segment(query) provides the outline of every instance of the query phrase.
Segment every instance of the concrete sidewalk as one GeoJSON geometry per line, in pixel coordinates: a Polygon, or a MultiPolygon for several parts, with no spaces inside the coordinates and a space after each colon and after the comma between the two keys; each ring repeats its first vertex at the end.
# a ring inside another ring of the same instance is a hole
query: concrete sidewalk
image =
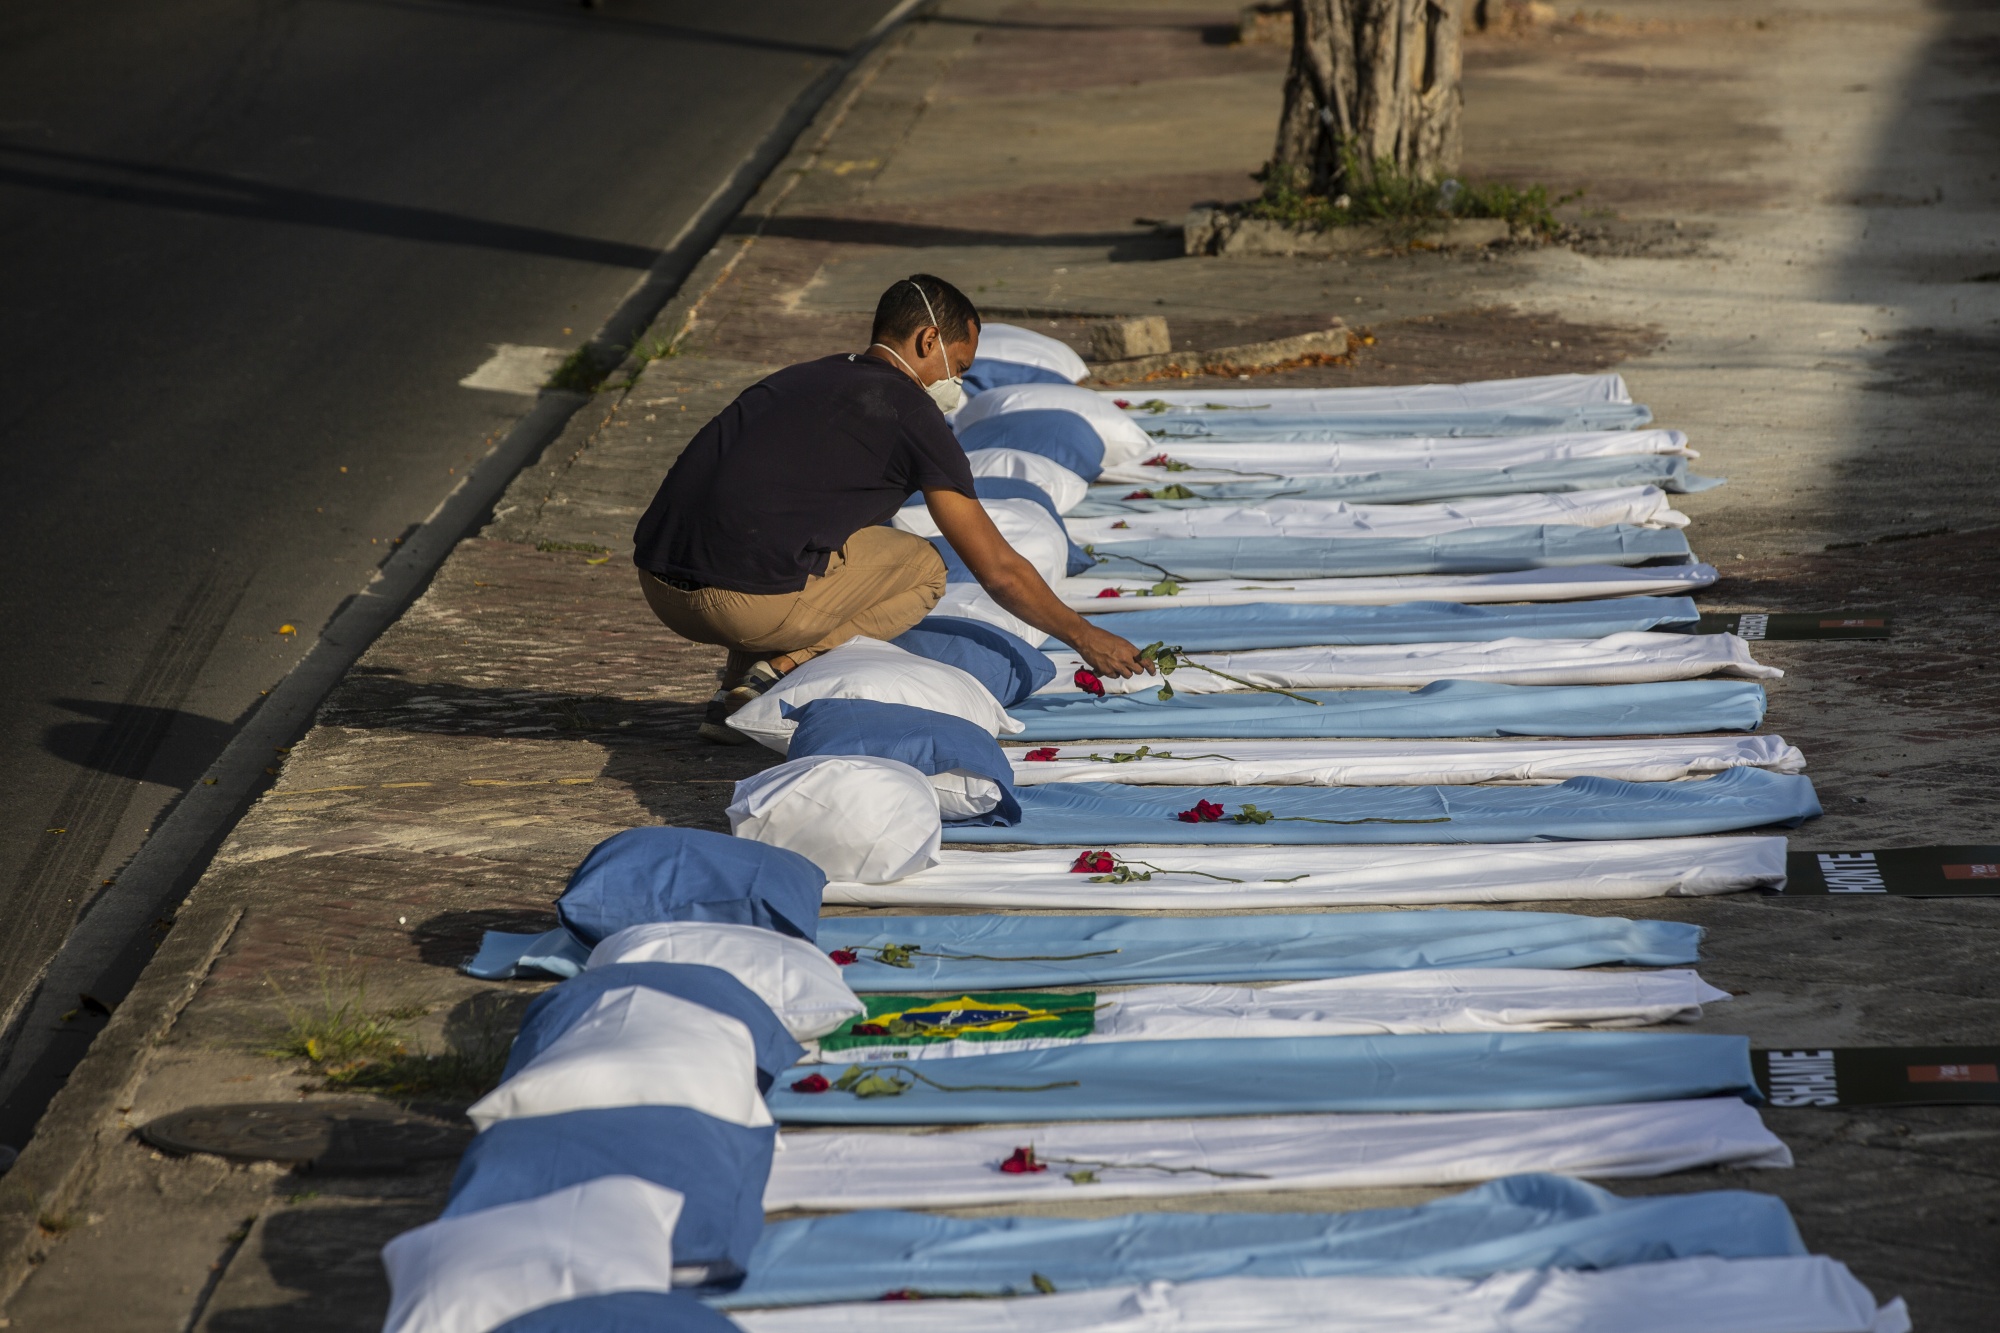
{"type": "MultiPolygon", "coordinates": [[[[1170,0],[1057,8],[951,0],[867,60],[654,328],[675,350],[596,399],[444,567],[423,599],[356,667],[187,901],[140,988],[121,1006],[0,1192],[13,1329],[357,1330],[378,1327],[387,1299],[375,1251],[441,1206],[449,1163],[394,1176],[319,1177],[150,1151],[130,1131],[160,1114],[205,1103],[351,1096],[303,1060],[274,1058],[288,1012],[331,997],[406,1025],[411,1046],[458,1057],[422,1066],[409,1095],[462,1105],[535,986],[476,983],[456,971],[484,929],[543,929],[567,872],[603,836],[646,822],[720,828],[731,784],[770,756],[700,744],[693,730],[721,654],[675,641],[646,612],[628,561],[630,528],[682,442],[742,387],[781,363],[862,345],[878,291],[912,270],[958,280],[990,314],[1080,342],[1093,317],[1164,313],[1181,344],[1207,348],[1305,332],[1337,315],[1376,338],[1351,364],[1285,373],[1283,384],[1379,384],[1619,367],[1664,424],[1687,430],[1726,489],[1684,498],[1696,550],[1729,574],[1705,606],[1778,610],[1894,609],[1892,642],[1766,644],[1757,655],[1784,668],[1768,725],[1805,749],[1828,813],[1795,846],[1991,842],[2000,690],[1981,628],[2000,566],[1991,508],[2000,311],[2000,273],[2000,15],[1902,0],[1836,0],[1764,12],[1717,0],[1635,0],[1598,19],[1468,42],[1468,174],[1585,188],[1571,245],[1313,259],[1188,259],[1156,224],[1203,200],[1243,197],[1275,127],[1284,47],[1228,45],[1231,15],[1170,0]]],[[[1792,901],[1744,898],[1616,904],[1616,911],[1709,926],[1703,976],[1741,994],[1703,1024],[1774,1046],[2000,1039],[1992,977],[2000,904],[1982,900],[1792,901]]],[[[1923,1331],[1987,1328],[2000,1275],[2000,1109],[1767,1112],[1800,1161],[1793,1172],[1701,1173],[1618,1185],[1621,1194],[1745,1187],[1785,1196],[1813,1248],[1849,1263],[1882,1299],[1903,1294],[1923,1331]]],[[[1174,1201],[1173,1207],[1339,1209],[1418,1200],[1440,1190],[1174,1201]]]]}

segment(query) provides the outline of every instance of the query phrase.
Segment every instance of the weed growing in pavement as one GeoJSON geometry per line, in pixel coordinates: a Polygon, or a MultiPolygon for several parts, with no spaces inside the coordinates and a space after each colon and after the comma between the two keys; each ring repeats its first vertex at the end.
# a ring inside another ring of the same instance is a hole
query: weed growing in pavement
{"type": "Polygon", "coordinates": [[[611,549],[594,543],[545,540],[537,541],[535,547],[537,551],[546,553],[575,552],[594,554],[608,554],[611,549]]]}
{"type": "Polygon", "coordinates": [[[678,357],[683,354],[673,335],[652,335],[648,334],[638,339],[629,350],[631,354],[647,362],[678,357]]]}
{"type": "Polygon", "coordinates": [[[497,1085],[506,1061],[509,1044],[503,1040],[466,1049],[453,1047],[437,1054],[421,1050],[403,1051],[382,1060],[360,1062],[324,1071],[327,1090],[370,1092],[394,1097],[455,1102],[476,1100],[497,1085]]]}
{"type": "Polygon", "coordinates": [[[1264,187],[1261,196],[1241,207],[1246,216],[1313,230],[1368,224],[1386,229],[1392,237],[1407,244],[1453,219],[1489,218],[1506,220],[1513,231],[1553,237],[1561,228],[1553,209],[1582,196],[1581,190],[1551,199],[1546,185],[1520,187],[1502,183],[1469,184],[1453,178],[1428,178],[1400,172],[1389,158],[1377,160],[1373,173],[1361,172],[1359,161],[1350,154],[1346,158],[1346,179],[1365,182],[1349,193],[1332,197],[1308,193],[1297,171],[1270,164],[1258,175],[1264,187]]]}
{"type": "Polygon", "coordinates": [[[590,345],[585,343],[571,352],[549,378],[545,387],[551,390],[589,394],[595,393],[615,366],[602,364],[590,345]]]}
{"type": "Polygon", "coordinates": [[[304,1004],[295,1004],[273,978],[266,981],[276,990],[287,1021],[277,1044],[268,1053],[277,1058],[302,1058],[325,1070],[396,1056],[405,1050],[405,1026],[426,1011],[418,1006],[375,1011],[367,1006],[365,978],[342,973],[316,958],[316,997],[304,1004]]]}

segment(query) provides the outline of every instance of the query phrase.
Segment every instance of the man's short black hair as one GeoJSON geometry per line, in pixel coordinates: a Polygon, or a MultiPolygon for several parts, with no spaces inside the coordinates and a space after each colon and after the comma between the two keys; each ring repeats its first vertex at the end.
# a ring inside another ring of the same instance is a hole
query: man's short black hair
{"type": "Polygon", "coordinates": [[[900,342],[935,322],[947,343],[962,343],[970,337],[973,327],[981,323],[977,309],[963,293],[949,282],[932,275],[919,273],[898,281],[885,291],[877,303],[871,340],[900,342]]]}

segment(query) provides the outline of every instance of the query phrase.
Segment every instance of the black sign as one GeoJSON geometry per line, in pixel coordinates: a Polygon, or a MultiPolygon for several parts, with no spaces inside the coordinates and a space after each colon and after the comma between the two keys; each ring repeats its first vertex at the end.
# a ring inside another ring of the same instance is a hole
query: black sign
{"type": "Polygon", "coordinates": [[[2000,1104],[2000,1046],[1916,1047],[1809,1048],[1751,1051],[1753,1073],[1759,1089],[1774,1107],[1800,1107],[2000,1104]]]}
{"type": "Polygon", "coordinates": [[[1788,852],[1786,895],[1885,895],[1929,897],[2000,896],[2000,846],[1982,845],[1851,851],[1788,852]]]}
{"type": "MultiPolygon", "coordinates": [[[[1886,614],[1874,612],[1832,613],[1745,613],[1703,614],[1690,632],[1701,634],[1733,633],[1747,640],[1886,639],[1891,635],[1892,621],[1886,614]]],[[[1661,626],[1667,631],[1674,626],[1661,626]]]]}

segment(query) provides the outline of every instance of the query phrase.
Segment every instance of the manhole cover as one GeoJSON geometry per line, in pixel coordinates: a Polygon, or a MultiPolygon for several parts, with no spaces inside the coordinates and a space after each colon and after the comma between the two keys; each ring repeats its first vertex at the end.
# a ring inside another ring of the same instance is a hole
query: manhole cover
{"type": "Polygon", "coordinates": [[[398,1170],[417,1162],[458,1156],[472,1136],[470,1127],[372,1102],[257,1103],[196,1107],[157,1118],[139,1130],[142,1138],[153,1146],[175,1153],[206,1153],[238,1160],[271,1160],[329,1172],[374,1172],[398,1170]]]}

